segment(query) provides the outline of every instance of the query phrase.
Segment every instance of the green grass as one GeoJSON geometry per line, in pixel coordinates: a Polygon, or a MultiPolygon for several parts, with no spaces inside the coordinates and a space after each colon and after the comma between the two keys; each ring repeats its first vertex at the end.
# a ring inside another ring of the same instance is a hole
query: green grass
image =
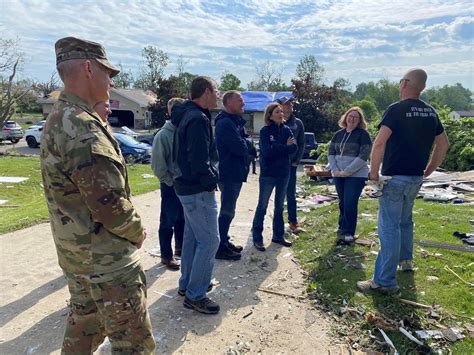
{"type": "MultiPolygon", "coordinates": [[[[0,183],[0,199],[9,201],[7,205],[15,205],[20,206],[10,208],[0,206],[0,234],[13,231],[39,223],[48,221],[48,213],[41,183],[41,177],[39,157],[3,156],[0,159],[0,176],[6,176],[29,177],[27,181],[15,184],[5,183],[0,183]]],[[[132,194],[137,195],[159,189],[159,181],[155,178],[146,179],[141,176],[144,174],[153,174],[149,165],[136,164],[128,167],[129,178],[132,194]]]]}
{"type": "MultiPolygon", "coordinates": [[[[380,334],[376,328],[365,321],[364,316],[369,311],[381,316],[398,322],[405,317],[413,322],[413,326],[404,326],[411,331],[426,329],[438,329],[435,325],[429,323],[429,311],[401,304],[398,297],[428,305],[435,304],[442,306],[436,312],[441,316],[440,323],[446,326],[458,326],[472,321],[452,314],[474,317],[474,302],[473,289],[444,269],[446,264],[466,281],[474,282],[474,257],[471,253],[429,248],[423,248],[431,254],[438,253],[443,255],[423,257],[421,248],[415,244],[414,252],[416,272],[412,273],[398,273],[397,277],[401,290],[401,296],[366,296],[359,293],[356,287],[357,281],[371,278],[376,256],[370,253],[369,247],[360,245],[348,246],[335,246],[338,212],[337,203],[316,209],[308,213],[304,228],[308,231],[301,235],[295,243],[294,248],[297,256],[308,273],[308,290],[311,296],[327,310],[337,315],[337,334],[352,342],[388,351],[387,347],[383,348],[369,336],[369,333],[381,340],[380,334]],[[356,269],[346,266],[350,257],[363,263],[367,269],[356,269]],[[440,278],[436,281],[428,281],[426,276],[435,276],[440,278]],[[344,312],[345,304],[356,312],[344,312]]],[[[415,231],[415,239],[421,239],[460,244],[462,243],[451,234],[456,231],[470,232],[468,220],[474,218],[474,208],[470,206],[434,203],[417,200],[414,209],[415,231]]],[[[376,231],[376,223],[378,204],[377,200],[362,200],[359,205],[358,233],[360,238],[372,239],[367,234],[376,231]]],[[[399,331],[387,332],[401,354],[413,351],[415,344],[407,339],[399,331]]],[[[463,340],[448,345],[453,353],[460,354],[474,353],[474,340],[467,335],[463,340]]]]}

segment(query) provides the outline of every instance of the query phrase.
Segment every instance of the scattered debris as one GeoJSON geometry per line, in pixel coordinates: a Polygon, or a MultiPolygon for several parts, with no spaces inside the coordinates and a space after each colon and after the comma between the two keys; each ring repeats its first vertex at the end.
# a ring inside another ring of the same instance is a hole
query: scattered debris
{"type": "Polygon", "coordinates": [[[415,332],[418,337],[422,339],[445,339],[452,342],[462,339],[465,337],[462,333],[462,329],[458,328],[447,328],[449,329],[431,330],[423,330],[417,331],[415,332]]]}
{"type": "Polygon", "coordinates": [[[457,251],[474,252],[474,246],[466,245],[454,244],[437,242],[433,241],[423,240],[415,240],[415,243],[422,246],[426,247],[430,247],[457,251]]]}
{"type": "Polygon", "coordinates": [[[19,183],[25,181],[29,179],[29,177],[10,177],[0,176],[0,183],[19,183]]]}
{"type": "Polygon", "coordinates": [[[7,203],[9,201],[7,200],[0,200],[0,205],[3,205],[7,203]]]}
{"type": "Polygon", "coordinates": [[[424,345],[423,343],[406,330],[402,327],[399,327],[400,332],[403,334],[409,339],[419,345],[424,345]]]}
{"type": "Polygon", "coordinates": [[[147,173],[143,174],[142,173],[142,178],[147,179],[155,178],[155,176],[150,174],[145,174],[147,173]]]}
{"type": "Polygon", "coordinates": [[[412,301],[405,299],[401,298],[398,300],[402,303],[414,306],[420,308],[428,309],[432,309],[435,307],[433,306],[427,305],[412,301]]]}
{"type": "Polygon", "coordinates": [[[362,238],[359,238],[355,239],[355,244],[357,244],[367,246],[371,249],[372,248],[376,245],[377,242],[375,240],[371,240],[362,238]]]}
{"type": "Polygon", "coordinates": [[[382,329],[378,328],[378,329],[381,333],[385,341],[394,352],[394,355],[398,355],[398,352],[395,347],[393,343],[387,335],[382,329]]]}
{"type": "Polygon", "coordinates": [[[444,270],[451,272],[454,275],[460,280],[464,283],[471,287],[474,287],[474,283],[469,282],[460,277],[460,276],[447,265],[445,265],[444,268],[444,270]]]}
{"type": "Polygon", "coordinates": [[[456,231],[452,235],[458,238],[465,243],[470,245],[474,245],[474,233],[463,233],[456,231]]]}
{"type": "Polygon", "coordinates": [[[366,322],[375,326],[378,328],[380,328],[384,329],[388,331],[396,331],[397,329],[394,323],[394,322],[386,320],[386,319],[373,313],[374,312],[369,312],[365,314],[365,318],[366,322]]]}
{"type": "Polygon", "coordinates": [[[246,318],[253,314],[253,311],[251,311],[249,312],[242,317],[243,318],[245,319],[246,318]]]}
{"type": "Polygon", "coordinates": [[[438,277],[429,275],[429,276],[426,277],[427,281],[434,282],[438,281],[439,279],[438,277]]]}
{"type": "Polygon", "coordinates": [[[160,292],[156,290],[153,291],[153,292],[166,297],[171,299],[174,297],[167,294],[160,292]]]}
{"type": "Polygon", "coordinates": [[[293,298],[299,300],[301,300],[305,298],[301,296],[296,296],[287,294],[274,291],[261,288],[257,288],[257,290],[263,292],[271,294],[280,296],[293,298]]]}

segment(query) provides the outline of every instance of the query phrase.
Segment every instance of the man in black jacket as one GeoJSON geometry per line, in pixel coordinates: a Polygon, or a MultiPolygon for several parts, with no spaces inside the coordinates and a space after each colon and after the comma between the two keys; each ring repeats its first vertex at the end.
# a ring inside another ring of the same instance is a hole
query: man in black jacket
{"type": "Polygon", "coordinates": [[[285,117],[285,124],[291,129],[298,148],[296,152],[290,155],[290,166],[289,168],[290,172],[288,185],[286,194],[289,226],[291,230],[295,230],[298,228],[297,217],[296,186],[296,178],[297,168],[304,153],[305,143],[305,135],[304,126],[301,120],[295,117],[293,113],[293,98],[289,98],[284,96],[276,100],[282,107],[285,117]]]}
{"type": "Polygon", "coordinates": [[[230,226],[235,214],[236,204],[239,195],[243,184],[246,180],[249,172],[248,151],[247,134],[245,128],[246,121],[242,117],[244,110],[244,101],[239,91],[227,91],[223,97],[223,103],[225,110],[219,113],[216,118],[216,144],[219,155],[219,185],[221,192],[221,203],[218,221],[219,223],[220,245],[216,257],[217,259],[230,260],[240,260],[243,247],[237,246],[230,242],[228,233],[230,226]]]}
{"type": "Polygon", "coordinates": [[[211,115],[209,110],[217,106],[218,93],[215,81],[207,77],[196,77],[191,84],[191,99],[182,104],[178,104],[173,107],[171,119],[173,124],[177,127],[174,140],[173,155],[179,171],[174,181],[174,187],[183,207],[185,218],[185,226],[181,264],[181,274],[178,293],[185,296],[184,306],[205,314],[214,314],[219,312],[220,306],[205,296],[211,281],[215,255],[219,244],[219,237],[217,215],[217,205],[215,195],[218,180],[217,163],[217,153],[211,126],[211,115]]]}

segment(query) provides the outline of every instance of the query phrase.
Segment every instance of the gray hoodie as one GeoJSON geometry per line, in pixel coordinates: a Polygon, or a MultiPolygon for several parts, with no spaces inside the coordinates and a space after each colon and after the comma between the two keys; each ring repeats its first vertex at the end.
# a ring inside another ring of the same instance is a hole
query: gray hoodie
{"type": "Polygon", "coordinates": [[[176,168],[173,162],[173,156],[172,151],[173,147],[174,135],[176,128],[168,119],[159,132],[155,135],[152,148],[152,158],[151,165],[154,173],[160,181],[168,186],[173,186],[173,177],[176,176],[176,168]]]}

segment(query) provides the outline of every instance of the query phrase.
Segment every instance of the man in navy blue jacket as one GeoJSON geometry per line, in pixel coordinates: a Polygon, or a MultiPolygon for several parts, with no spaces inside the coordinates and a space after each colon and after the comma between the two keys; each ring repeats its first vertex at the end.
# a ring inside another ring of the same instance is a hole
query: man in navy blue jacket
{"type": "Polygon", "coordinates": [[[216,144],[219,156],[219,185],[221,192],[221,206],[218,220],[219,224],[220,244],[216,256],[217,259],[231,260],[240,260],[243,247],[234,245],[230,240],[228,233],[232,221],[235,215],[236,203],[242,187],[242,183],[246,181],[249,171],[247,134],[244,127],[246,122],[242,117],[244,110],[244,101],[239,91],[227,91],[223,97],[223,103],[225,110],[219,113],[216,118],[216,144]]]}
{"type": "Polygon", "coordinates": [[[214,314],[219,312],[220,306],[206,296],[211,280],[215,256],[219,243],[219,237],[217,217],[217,206],[215,195],[218,180],[217,163],[217,153],[210,121],[211,117],[209,110],[216,107],[218,94],[215,81],[207,77],[196,77],[191,84],[191,99],[182,104],[178,104],[173,107],[171,121],[177,127],[175,132],[173,150],[173,159],[176,163],[178,168],[174,180],[174,187],[183,207],[185,219],[185,225],[181,263],[181,274],[178,293],[185,297],[184,306],[206,314],[214,314]]]}

